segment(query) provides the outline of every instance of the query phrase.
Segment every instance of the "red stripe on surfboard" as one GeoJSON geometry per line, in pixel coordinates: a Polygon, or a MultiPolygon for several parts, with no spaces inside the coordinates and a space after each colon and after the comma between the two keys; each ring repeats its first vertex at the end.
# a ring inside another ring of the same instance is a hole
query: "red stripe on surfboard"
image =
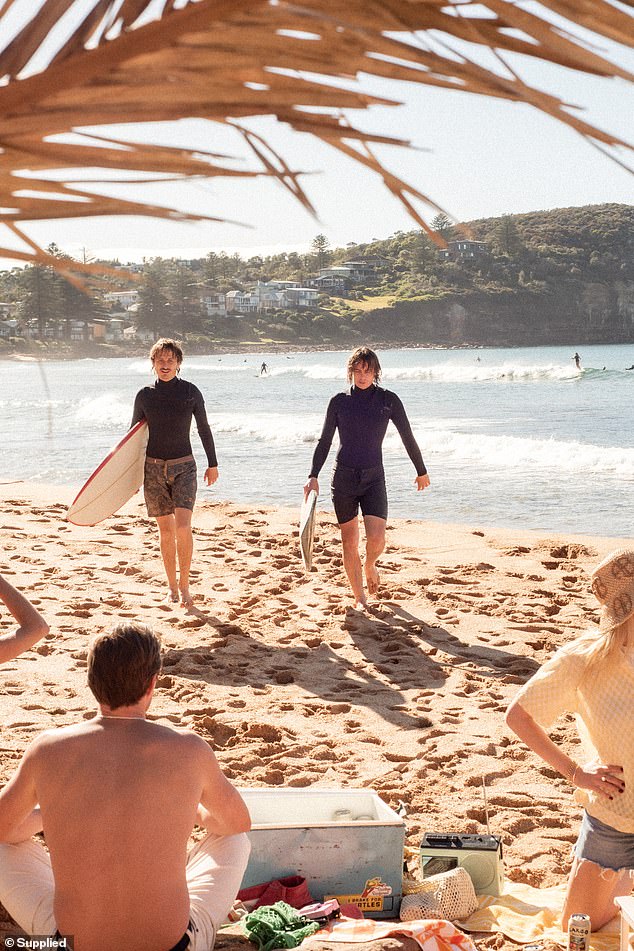
{"type": "Polygon", "coordinates": [[[137,423],[110,452],[93,472],[82,487],[69,508],[72,509],[97,475],[124,445],[143,428],[147,426],[147,422],[145,419],[137,423]]]}
{"type": "MultiPolygon", "coordinates": [[[[116,481],[104,487],[100,494],[95,496],[85,504],[77,506],[75,511],[69,507],[67,518],[71,523],[82,526],[94,526],[108,516],[101,516],[95,521],[88,522],[84,521],[78,521],[78,518],[83,515],[86,509],[94,507],[100,500],[126,477],[130,471],[138,464],[138,460],[134,459],[129,465],[120,475],[116,481]]],[[[109,514],[115,514],[118,509],[126,502],[121,502],[117,509],[113,510],[109,514]]],[[[74,502],[72,507],[75,508],[74,502]]]]}

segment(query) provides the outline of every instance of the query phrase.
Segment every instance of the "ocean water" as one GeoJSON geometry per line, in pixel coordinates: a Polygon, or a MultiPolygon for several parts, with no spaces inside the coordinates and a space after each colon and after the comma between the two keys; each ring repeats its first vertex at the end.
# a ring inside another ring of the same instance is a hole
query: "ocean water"
{"type": "MultiPolygon", "coordinates": [[[[566,532],[627,536],[632,533],[634,504],[634,433],[632,403],[634,388],[634,346],[592,346],[581,350],[582,370],[575,369],[572,348],[479,349],[475,350],[382,350],[383,384],[401,396],[422,450],[433,486],[419,494],[413,487],[415,472],[392,425],[383,444],[391,515],[399,517],[566,532]]],[[[329,398],[345,386],[346,352],[186,356],[181,374],[202,389],[217,448],[221,478],[212,489],[201,485],[198,498],[219,498],[258,504],[298,505],[329,398]],[[259,377],[261,361],[268,363],[269,375],[259,377]]],[[[122,358],[50,362],[25,360],[1,361],[0,406],[4,428],[0,483],[23,480],[70,486],[77,489],[129,426],[135,392],[152,379],[148,360],[122,358]]],[[[330,471],[336,448],[334,444],[320,480],[320,506],[330,508],[330,471]]],[[[191,439],[201,470],[204,459],[195,429],[191,439]]]]}

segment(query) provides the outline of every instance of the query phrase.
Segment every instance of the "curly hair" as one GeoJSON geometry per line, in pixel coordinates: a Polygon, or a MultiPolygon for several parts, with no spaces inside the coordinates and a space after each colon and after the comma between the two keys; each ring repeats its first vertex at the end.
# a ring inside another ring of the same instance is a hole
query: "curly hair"
{"type": "Polygon", "coordinates": [[[179,365],[182,363],[183,357],[182,346],[171,338],[159,338],[153,345],[150,351],[150,359],[153,365],[157,356],[161,351],[166,350],[172,353],[176,359],[179,365]]]}

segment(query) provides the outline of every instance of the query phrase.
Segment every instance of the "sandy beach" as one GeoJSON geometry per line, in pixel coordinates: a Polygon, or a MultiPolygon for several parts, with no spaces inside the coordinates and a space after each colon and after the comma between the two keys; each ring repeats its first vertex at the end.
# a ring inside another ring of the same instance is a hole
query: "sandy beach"
{"type": "MultiPolygon", "coordinates": [[[[122,617],[140,618],[153,626],[164,638],[164,668],[150,716],[197,731],[213,745],[225,772],[238,786],[371,787],[389,804],[406,803],[408,843],[416,847],[425,831],[483,832],[486,828],[481,783],[486,780],[491,831],[503,837],[507,878],[540,887],[558,884],[566,878],[578,814],[569,785],[508,734],[502,715],[512,695],[553,650],[597,620],[596,603],[588,588],[588,568],[623,541],[612,538],[552,535],[415,521],[390,521],[382,569],[382,587],[369,615],[350,611],[334,515],[319,512],[314,570],[306,575],[299,559],[296,510],[200,503],[194,514],[194,609],[166,605],[156,531],[138,495],[116,516],[93,528],[77,528],[64,520],[73,492],[17,483],[1,485],[0,570],[38,606],[52,627],[46,640],[2,669],[2,783],[12,773],[26,745],[40,730],[91,717],[96,707],[84,680],[89,637],[122,617]]],[[[558,727],[557,739],[574,744],[572,719],[558,727]]],[[[13,620],[2,611],[1,631],[9,630],[13,620]]],[[[483,943],[503,948],[504,939],[490,936],[483,943]]],[[[3,911],[0,932],[14,928],[3,911]]]]}

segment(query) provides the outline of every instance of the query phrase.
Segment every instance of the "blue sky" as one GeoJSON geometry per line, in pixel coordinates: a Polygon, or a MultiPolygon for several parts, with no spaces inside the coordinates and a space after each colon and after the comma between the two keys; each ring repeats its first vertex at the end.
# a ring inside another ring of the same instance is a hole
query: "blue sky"
{"type": "MultiPolygon", "coordinates": [[[[375,149],[386,166],[427,194],[457,220],[551,208],[607,202],[634,203],[634,175],[626,172],[569,128],[527,106],[411,84],[366,79],[363,89],[404,102],[400,107],[373,107],[363,116],[349,115],[361,127],[409,139],[417,149],[382,147],[375,149]]],[[[30,223],[24,230],[44,246],[53,241],[70,254],[118,258],[123,262],[155,256],[203,257],[210,249],[249,256],[287,250],[307,251],[315,234],[324,233],[334,247],[383,237],[417,227],[396,199],[387,192],[377,177],[305,135],[296,134],[268,119],[251,122],[251,127],[268,136],[290,164],[310,173],[301,181],[319,213],[317,221],[275,182],[222,178],[183,185],[128,186],[120,193],[243,222],[250,227],[210,222],[174,223],[151,219],[102,219],[30,223]]],[[[516,57],[513,62],[526,80],[583,109],[581,116],[629,141],[633,141],[634,86],[620,80],[601,79],[516,57]]],[[[244,153],[238,137],[210,123],[189,121],[152,128],[151,133],[165,143],[244,153]]],[[[634,54],[606,42],[599,48],[634,73],[634,54]]],[[[634,152],[620,154],[634,168],[634,152]]],[[[430,221],[434,211],[420,207],[430,221]]]]}

